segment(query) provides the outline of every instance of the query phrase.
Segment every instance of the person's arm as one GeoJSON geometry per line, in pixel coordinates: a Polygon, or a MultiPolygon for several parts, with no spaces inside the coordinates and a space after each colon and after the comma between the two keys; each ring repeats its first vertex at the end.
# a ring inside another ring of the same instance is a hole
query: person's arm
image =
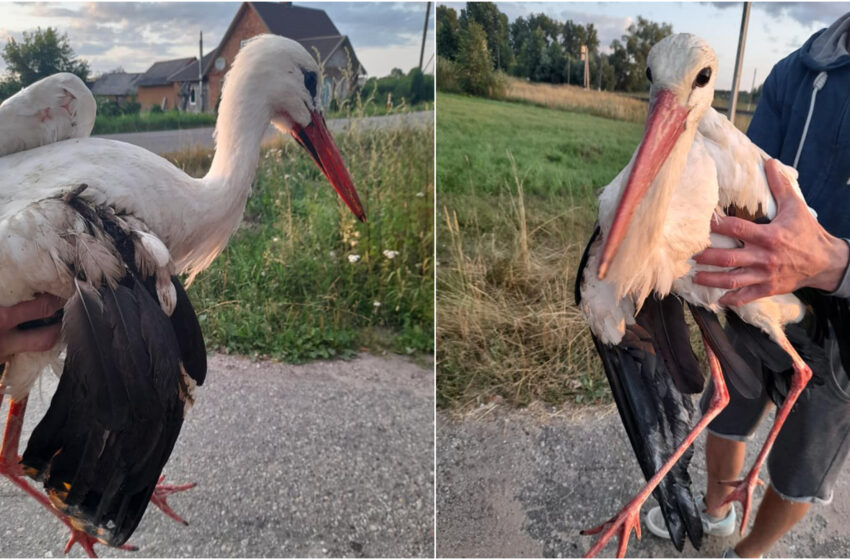
{"type": "Polygon", "coordinates": [[[696,257],[697,263],[732,268],[725,271],[696,273],[695,282],[702,285],[730,289],[719,301],[725,305],[740,305],[756,299],[772,295],[789,293],[803,287],[812,287],[828,292],[839,291],[850,261],[850,246],[847,241],[830,235],[809,212],[805,202],[796,195],[788,181],[780,172],[776,159],[765,163],[765,172],[778,208],[774,220],[768,224],[757,224],[733,217],[723,217],[712,221],[712,231],[742,241],[743,247],[732,249],[708,248],[696,257]]]}
{"type": "Polygon", "coordinates": [[[57,343],[60,333],[60,325],[58,324],[27,330],[20,330],[16,328],[20,324],[35,320],[48,318],[55,314],[63,305],[62,300],[54,296],[43,294],[32,300],[9,307],[0,307],[0,364],[7,362],[13,355],[23,352],[35,352],[48,350],[57,343]]]}

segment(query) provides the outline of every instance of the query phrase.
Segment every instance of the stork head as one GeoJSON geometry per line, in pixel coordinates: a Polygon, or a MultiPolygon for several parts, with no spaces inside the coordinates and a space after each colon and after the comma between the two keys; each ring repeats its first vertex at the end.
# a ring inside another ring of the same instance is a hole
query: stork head
{"type": "Polygon", "coordinates": [[[621,197],[601,255],[598,277],[602,280],[628,230],[631,219],[671,152],[686,130],[694,130],[712,102],[717,71],[717,57],[712,48],[701,38],[688,34],[677,34],[666,37],[654,45],[648,55],[646,73],[651,84],[650,93],[650,106],[643,138],[621,197]]]}
{"type": "Polygon", "coordinates": [[[228,82],[242,82],[248,89],[242,93],[258,100],[268,112],[272,123],[281,131],[289,134],[308,151],[312,159],[353,213],[363,222],[366,218],[359,197],[334,141],[327,129],[321,108],[320,97],[320,68],[311,55],[296,41],[279,36],[266,34],[253,37],[242,47],[227,78],[228,82]],[[239,78],[235,79],[238,74],[248,74],[239,78]]]}

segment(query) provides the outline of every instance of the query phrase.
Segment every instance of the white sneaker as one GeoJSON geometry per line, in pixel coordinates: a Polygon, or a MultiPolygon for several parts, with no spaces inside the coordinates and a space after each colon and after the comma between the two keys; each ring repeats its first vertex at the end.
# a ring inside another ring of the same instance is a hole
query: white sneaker
{"type": "MultiPolygon", "coordinates": [[[[729,513],[723,518],[716,518],[707,514],[704,510],[704,501],[700,499],[701,507],[701,518],[704,534],[714,536],[727,537],[733,534],[736,528],[737,522],[736,511],[734,507],[730,508],[729,513]]],[[[649,511],[645,517],[645,523],[650,532],[660,538],[671,539],[665,523],[660,507],[656,506],[649,511]]]]}

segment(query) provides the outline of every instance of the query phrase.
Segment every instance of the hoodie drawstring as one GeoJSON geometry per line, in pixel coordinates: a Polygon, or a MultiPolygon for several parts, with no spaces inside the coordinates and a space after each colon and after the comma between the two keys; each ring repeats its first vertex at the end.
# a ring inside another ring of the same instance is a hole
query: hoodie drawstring
{"type": "Polygon", "coordinates": [[[813,90],[811,98],[810,106],[796,155],[794,161],[793,166],[796,170],[801,154],[802,150],[807,134],[815,103],[816,95],[824,86],[827,80],[827,71],[822,71],[815,77],[813,84],[813,90]]]}

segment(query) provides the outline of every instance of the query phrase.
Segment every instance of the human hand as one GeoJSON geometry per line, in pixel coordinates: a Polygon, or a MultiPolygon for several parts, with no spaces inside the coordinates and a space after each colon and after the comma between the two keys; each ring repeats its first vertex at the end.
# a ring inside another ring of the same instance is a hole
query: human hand
{"type": "Polygon", "coordinates": [[[772,295],[789,293],[803,287],[811,287],[830,292],[837,288],[850,259],[850,248],[846,242],[827,233],[811,214],[803,200],[795,193],[788,180],[780,171],[778,161],[771,159],[765,163],[765,172],[777,206],[777,214],[770,224],[757,224],[734,217],[722,217],[712,221],[712,231],[742,241],[743,247],[733,249],[707,249],[695,257],[697,263],[729,268],[725,271],[697,273],[694,280],[700,285],[730,289],[718,302],[725,305],[739,306],[753,300],[772,295]]]}
{"type": "Polygon", "coordinates": [[[10,307],[0,307],[0,364],[7,362],[13,355],[23,352],[35,352],[48,350],[57,343],[60,333],[60,324],[55,324],[33,329],[21,330],[16,327],[20,324],[35,320],[48,318],[57,312],[62,307],[64,302],[59,298],[46,294],[41,294],[32,300],[20,303],[10,307]]]}

